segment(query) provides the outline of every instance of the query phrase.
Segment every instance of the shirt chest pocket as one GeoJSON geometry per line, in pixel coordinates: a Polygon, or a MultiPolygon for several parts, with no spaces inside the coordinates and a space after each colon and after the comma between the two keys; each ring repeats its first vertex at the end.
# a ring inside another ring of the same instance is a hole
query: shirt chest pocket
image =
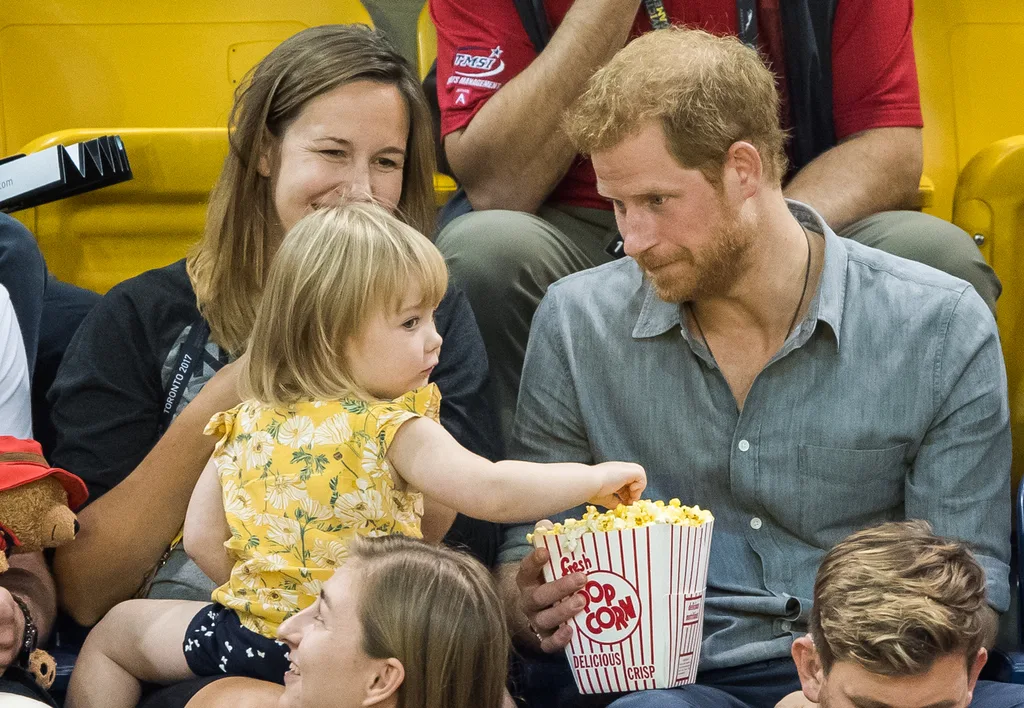
{"type": "Polygon", "coordinates": [[[908,468],[906,460],[907,444],[882,449],[851,449],[804,445],[800,445],[796,492],[793,499],[795,530],[803,539],[827,549],[853,530],[902,517],[905,481],[908,468]]]}

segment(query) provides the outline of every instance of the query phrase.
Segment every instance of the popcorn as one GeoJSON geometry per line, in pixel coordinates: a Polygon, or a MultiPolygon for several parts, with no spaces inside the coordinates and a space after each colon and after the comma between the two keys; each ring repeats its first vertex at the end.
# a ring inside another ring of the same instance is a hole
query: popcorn
{"type": "Polygon", "coordinates": [[[551,529],[538,526],[533,533],[527,535],[527,542],[533,545],[535,536],[544,534],[565,535],[570,552],[574,552],[580,537],[587,533],[615,531],[639,528],[654,524],[671,524],[685,526],[699,526],[715,519],[710,511],[704,510],[697,506],[683,506],[678,498],[673,498],[667,504],[663,501],[639,500],[628,506],[620,504],[613,510],[600,512],[593,506],[588,506],[582,519],[571,518],[559,523],[555,523],[551,529]]]}
{"type": "Polygon", "coordinates": [[[587,582],[579,594],[584,601],[583,608],[569,623],[574,633],[566,651],[579,693],[588,694],[668,688],[694,682],[699,664],[703,621],[704,598],[714,518],[708,510],[683,506],[677,498],[668,502],[644,500],[601,513],[589,506],[581,519],[569,519],[550,528],[539,527],[527,537],[530,543],[549,552],[543,573],[549,582],[570,573],[586,573],[587,582]]]}

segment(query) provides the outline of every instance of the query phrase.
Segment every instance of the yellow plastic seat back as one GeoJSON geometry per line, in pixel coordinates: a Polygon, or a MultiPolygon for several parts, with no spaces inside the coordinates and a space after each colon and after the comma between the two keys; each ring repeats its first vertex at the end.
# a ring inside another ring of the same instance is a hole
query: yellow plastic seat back
{"type": "Polygon", "coordinates": [[[1007,371],[1012,434],[1014,439],[1013,460],[1014,485],[1024,473],[1024,390],[1024,270],[1021,265],[1024,254],[1024,134],[995,142],[978,153],[963,170],[956,189],[953,207],[953,221],[982,243],[982,250],[1003,284],[1003,293],[998,302],[997,318],[1007,371]]]}
{"type": "MultiPolygon", "coordinates": [[[[424,3],[417,21],[417,59],[418,69],[421,81],[425,78],[436,58],[437,50],[437,41],[436,30],[429,13],[429,1],[424,3]]],[[[435,203],[439,206],[443,206],[457,189],[457,184],[450,176],[435,172],[434,179],[435,203]]]]}
{"type": "Polygon", "coordinates": [[[68,144],[115,132],[123,138],[135,178],[120,184],[20,212],[16,215],[35,233],[51,271],[59,278],[102,293],[124,279],[180,259],[203,232],[207,199],[227,153],[227,128],[133,128],[113,130],[98,129],[62,131],[39,139],[28,146],[32,152],[59,143],[68,144]]]}
{"type": "Polygon", "coordinates": [[[0,156],[114,132],[123,136],[136,179],[128,183],[16,214],[36,234],[51,270],[62,279],[102,292],[126,277],[179,259],[202,231],[205,202],[225,155],[227,121],[234,93],[245,73],[281,41],[307,27],[324,24],[371,23],[368,13],[357,0],[305,3],[258,0],[235,2],[124,0],[5,2],[0,20],[0,156]]]}
{"type": "Polygon", "coordinates": [[[930,213],[949,220],[952,210],[953,195],[959,173],[978,152],[995,141],[1024,133],[1024,44],[1024,3],[1001,0],[929,0],[915,3],[914,39],[924,121],[925,174],[935,186],[930,213]]]}
{"type": "Polygon", "coordinates": [[[0,109],[2,113],[0,151],[7,155],[40,136],[65,129],[108,127],[225,127],[234,91],[244,74],[278,43],[306,27],[334,23],[370,23],[370,16],[357,0],[291,4],[277,0],[250,0],[230,3],[199,0],[90,0],[84,3],[61,0],[4,3],[0,18],[0,109]]]}

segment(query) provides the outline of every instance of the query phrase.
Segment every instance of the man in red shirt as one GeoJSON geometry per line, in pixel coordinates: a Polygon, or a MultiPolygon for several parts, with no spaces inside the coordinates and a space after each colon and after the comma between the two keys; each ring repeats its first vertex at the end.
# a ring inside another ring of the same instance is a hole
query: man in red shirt
{"type": "Polygon", "coordinates": [[[610,205],[597,194],[591,162],[576,155],[559,127],[564,111],[580,94],[588,78],[631,38],[651,29],[662,11],[669,21],[754,40],[776,74],[783,101],[782,120],[793,136],[785,196],[812,205],[840,235],[933,266],[969,281],[993,309],[1001,285],[965,232],[942,220],[913,211],[922,170],[921,115],[912,41],[912,0],[842,0],[781,4],[779,0],[548,0],[542,3],[552,31],[548,45],[538,55],[512,0],[431,0],[430,7],[438,34],[438,90],[446,156],[475,211],[446,225],[436,241],[448,260],[454,279],[463,285],[477,315],[491,362],[492,392],[506,441],[510,438],[524,352],[534,310],[550,284],[561,277],[612,259],[606,249],[617,233],[610,205]],[[802,19],[792,8],[804,8],[813,37],[793,26],[802,19]]]}

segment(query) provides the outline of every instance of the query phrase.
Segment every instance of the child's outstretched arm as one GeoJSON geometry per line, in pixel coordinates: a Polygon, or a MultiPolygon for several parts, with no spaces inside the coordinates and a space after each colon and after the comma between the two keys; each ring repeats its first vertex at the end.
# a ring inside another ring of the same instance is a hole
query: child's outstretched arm
{"type": "Polygon", "coordinates": [[[183,532],[183,540],[185,551],[205,574],[218,585],[228,581],[234,563],[223,544],[232,537],[225,514],[221,487],[215,463],[211,457],[194,488],[186,514],[183,532]]]}
{"type": "Polygon", "coordinates": [[[466,450],[440,425],[426,418],[415,418],[403,424],[395,435],[387,454],[392,466],[403,479],[429,497],[437,498],[458,511],[475,518],[504,523],[531,521],[566,510],[588,501],[608,507],[637,500],[646,486],[646,476],[642,467],[633,463],[609,462],[593,466],[576,463],[558,463],[546,464],[515,461],[491,462],[466,450]]]}

